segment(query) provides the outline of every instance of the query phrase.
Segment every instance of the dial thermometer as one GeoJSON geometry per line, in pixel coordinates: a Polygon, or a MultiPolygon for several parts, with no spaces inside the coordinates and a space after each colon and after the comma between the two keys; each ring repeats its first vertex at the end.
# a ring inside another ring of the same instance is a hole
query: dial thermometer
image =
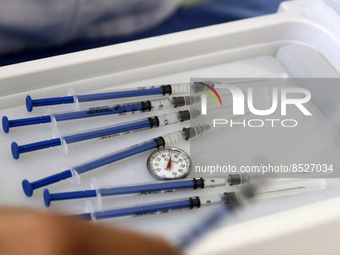
{"type": "Polygon", "coordinates": [[[180,149],[176,148],[162,148],[156,150],[152,152],[148,158],[147,163],[147,168],[151,175],[157,179],[165,180],[174,179],[178,179],[187,177],[190,173],[192,164],[190,157],[186,152],[180,149]]]}

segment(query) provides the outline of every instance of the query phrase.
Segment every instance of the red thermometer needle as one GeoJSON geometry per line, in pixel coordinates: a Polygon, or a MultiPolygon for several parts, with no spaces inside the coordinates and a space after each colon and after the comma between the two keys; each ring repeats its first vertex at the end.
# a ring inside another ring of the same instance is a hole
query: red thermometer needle
{"type": "Polygon", "coordinates": [[[166,169],[169,170],[171,170],[171,163],[172,149],[170,152],[170,157],[168,162],[167,165],[166,169]]]}

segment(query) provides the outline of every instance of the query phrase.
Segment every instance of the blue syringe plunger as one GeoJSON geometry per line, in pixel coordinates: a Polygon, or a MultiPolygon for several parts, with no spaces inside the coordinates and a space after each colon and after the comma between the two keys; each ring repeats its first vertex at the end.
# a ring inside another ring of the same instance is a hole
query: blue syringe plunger
{"type": "Polygon", "coordinates": [[[32,112],[33,108],[33,105],[31,96],[28,95],[26,98],[26,107],[28,112],[32,112]]]}
{"type": "Polygon", "coordinates": [[[51,199],[50,194],[48,189],[44,189],[44,196],[43,194],[44,198],[44,202],[46,207],[49,207],[51,202],[51,199]]]}
{"type": "Polygon", "coordinates": [[[33,194],[33,189],[31,183],[27,180],[26,179],[22,181],[22,185],[24,192],[27,195],[25,196],[31,197],[33,194]]]}
{"type": "Polygon", "coordinates": [[[44,198],[45,206],[48,207],[50,206],[51,202],[51,201],[60,200],[77,199],[81,198],[96,197],[97,195],[97,191],[95,190],[91,190],[79,191],[71,192],[57,193],[51,194],[48,189],[45,189],[44,192],[44,198]]]}
{"type": "Polygon", "coordinates": [[[51,116],[48,115],[44,116],[36,117],[20,119],[8,120],[8,118],[7,116],[3,116],[2,121],[4,133],[8,133],[10,128],[15,127],[17,127],[31,125],[46,123],[50,123],[51,121],[51,116]]]}
{"type": "Polygon", "coordinates": [[[3,116],[2,120],[2,124],[4,132],[7,133],[9,132],[10,124],[9,126],[9,121],[7,117],[8,116],[3,116]]]}
{"type": "Polygon", "coordinates": [[[39,150],[57,146],[60,146],[61,144],[61,139],[59,138],[54,138],[56,139],[47,140],[33,143],[19,146],[18,145],[15,141],[11,144],[11,148],[12,154],[14,159],[18,159],[21,153],[24,153],[39,150]]]}
{"type": "Polygon", "coordinates": [[[39,99],[33,100],[29,94],[26,98],[26,107],[28,112],[31,112],[33,109],[33,107],[42,106],[56,105],[63,104],[69,104],[74,103],[74,97],[72,96],[60,97],[41,99],[39,99]]]}
{"type": "Polygon", "coordinates": [[[12,155],[14,159],[18,159],[20,154],[20,152],[18,144],[16,142],[12,142],[11,147],[12,155]]]}
{"type": "Polygon", "coordinates": [[[58,182],[72,177],[72,173],[71,170],[67,170],[60,173],[55,174],[42,179],[36,181],[31,183],[27,180],[26,179],[22,181],[22,186],[23,190],[26,195],[26,196],[30,197],[33,195],[33,191],[38,188],[39,188],[58,182]]]}

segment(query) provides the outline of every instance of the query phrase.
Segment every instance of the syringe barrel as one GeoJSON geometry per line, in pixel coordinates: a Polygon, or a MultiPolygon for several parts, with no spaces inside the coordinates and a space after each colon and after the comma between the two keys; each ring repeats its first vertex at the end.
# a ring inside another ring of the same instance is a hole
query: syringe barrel
{"type": "Polygon", "coordinates": [[[162,137],[165,143],[165,146],[170,146],[178,143],[184,140],[183,132],[179,131],[178,131],[165,135],[162,136],[162,137]]]}
{"type": "Polygon", "coordinates": [[[227,179],[225,178],[204,178],[204,188],[222,187],[226,186],[227,182],[227,179]]]}
{"type": "Polygon", "coordinates": [[[64,121],[77,119],[93,117],[109,115],[117,114],[124,115],[127,113],[132,113],[137,112],[148,111],[148,106],[143,104],[145,103],[143,102],[135,102],[137,103],[117,104],[118,105],[104,106],[94,107],[84,110],[68,112],[51,114],[56,121],[64,121]]]}
{"type": "Polygon", "coordinates": [[[63,138],[67,144],[69,144],[87,140],[98,138],[102,139],[113,136],[118,136],[147,129],[160,127],[163,126],[178,123],[178,118],[177,113],[167,113],[169,114],[164,114],[141,119],[136,121],[127,122],[116,125],[107,126],[103,128],[89,130],[79,133],[72,134],[63,136],[63,138]]]}
{"type": "Polygon", "coordinates": [[[200,206],[203,207],[215,205],[221,204],[223,202],[221,194],[213,194],[209,195],[206,195],[198,197],[200,198],[200,206]]]}
{"type": "Polygon", "coordinates": [[[160,99],[151,100],[147,101],[150,102],[150,108],[148,108],[148,111],[160,111],[172,108],[171,100],[168,98],[162,98],[160,99]]]}
{"type": "Polygon", "coordinates": [[[135,131],[139,131],[147,129],[152,128],[154,124],[153,120],[159,121],[153,117],[149,117],[151,118],[146,118],[138,121],[134,121],[117,125],[108,126],[103,128],[88,130],[84,132],[77,133],[63,136],[62,139],[68,144],[76,143],[87,140],[99,138],[105,138],[113,136],[119,136],[123,134],[127,134],[135,131]]]}
{"type": "Polygon", "coordinates": [[[122,98],[135,97],[142,96],[167,94],[166,91],[168,85],[162,85],[164,86],[155,87],[151,87],[138,89],[134,89],[121,91],[106,92],[93,94],[89,94],[77,95],[79,102],[85,102],[96,101],[114,99],[122,98]]]}
{"type": "Polygon", "coordinates": [[[165,126],[178,123],[180,120],[180,115],[176,112],[172,112],[174,113],[171,113],[159,115],[157,117],[159,123],[159,127],[165,126]]]}
{"type": "Polygon", "coordinates": [[[172,84],[171,87],[171,95],[188,94],[190,91],[190,84],[188,83],[180,83],[176,84],[172,84]]]}
{"type": "Polygon", "coordinates": [[[79,102],[84,102],[104,100],[123,98],[136,97],[142,96],[163,95],[163,96],[168,95],[185,94],[189,93],[189,83],[180,83],[178,84],[170,84],[158,86],[146,87],[140,87],[136,89],[135,88],[130,90],[129,89],[125,89],[121,91],[104,92],[100,93],[90,94],[77,95],[79,102]]]}
{"type": "Polygon", "coordinates": [[[195,184],[193,180],[181,180],[177,181],[166,182],[156,183],[152,183],[141,185],[127,186],[123,187],[105,188],[100,189],[100,194],[103,196],[110,196],[128,194],[140,194],[159,193],[171,190],[171,191],[185,189],[193,189],[195,188],[195,184]]]}
{"type": "Polygon", "coordinates": [[[227,178],[204,178],[204,188],[224,187],[225,186],[228,184],[229,186],[245,184],[250,182],[250,176],[247,174],[229,174],[227,178]]]}
{"type": "Polygon", "coordinates": [[[148,141],[122,150],[102,157],[84,164],[74,167],[74,170],[79,174],[80,174],[108,165],[133,156],[138,154],[149,150],[158,148],[158,141],[155,139],[148,141]]]}
{"type": "Polygon", "coordinates": [[[171,106],[170,99],[166,98],[162,99],[151,100],[138,102],[136,102],[123,104],[119,104],[107,106],[102,106],[89,108],[84,110],[52,114],[52,117],[57,121],[64,121],[85,118],[96,117],[100,116],[113,115],[115,114],[120,115],[133,114],[139,112],[160,111],[164,109],[169,109],[171,106]]]}

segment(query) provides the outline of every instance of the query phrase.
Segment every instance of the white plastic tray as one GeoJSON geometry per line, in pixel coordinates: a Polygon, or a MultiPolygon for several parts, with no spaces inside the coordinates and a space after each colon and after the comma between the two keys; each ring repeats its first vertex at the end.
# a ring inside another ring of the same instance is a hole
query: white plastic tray
{"type": "MultiPolygon", "coordinates": [[[[314,23],[308,16],[312,14],[299,11],[307,6],[303,0],[282,6],[288,11],[277,14],[220,25],[113,46],[0,68],[0,112],[11,119],[44,114],[41,109],[28,114],[23,104],[26,95],[30,94],[34,98],[66,95],[68,87],[80,92],[102,89],[180,82],[188,82],[191,77],[207,78],[222,77],[262,77],[285,73],[298,77],[338,77],[340,69],[340,44],[337,36],[332,33],[334,29],[314,23]],[[303,57],[288,47],[299,47],[307,52],[303,57]],[[284,57],[291,53],[291,58],[297,66],[293,66],[284,57]],[[309,60],[304,62],[301,58],[308,56],[309,60]],[[311,67],[310,63],[318,63],[311,67]]],[[[86,143],[92,148],[74,145],[70,148],[70,155],[66,158],[55,149],[46,150],[36,153],[25,154],[16,162],[12,157],[10,151],[10,143],[15,140],[20,144],[51,138],[48,126],[40,126],[12,129],[9,134],[0,136],[1,147],[0,152],[0,205],[26,205],[43,209],[42,190],[37,190],[32,198],[26,198],[21,188],[21,181],[26,178],[33,181],[59,171],[60,165],[65,161],[72,165],[111,151],[129,146],[139,141],[144,141],[164,132],[160,129],[150,133],[146,132],[134,134],[127,137],[86,143]]],[[[84,175],[80,186],[75,187],[66,181],[50,186],[50,190],[55,192],[89,188],[90,178],[96,176],[101,184],[120,185],[154,181],[145,168],[146,154],[137,157],[132,161],[126,161],[112,167],[107,167],[84,175]]],[[[138,218],[105,221],[109,224],[116,224],[148,232],[159,233],[172,240],[176,239],[209,212],[208,208],[196,212],[184,211],[173,214],[161,215],[138,218]]],[[[339,194],[338,180],[328,180],[328,187],[325,191],[261,202],[253,206],[234,221],[246,220],[332,197],[339,194]]],[[[179,192],[175,194],[168,194],[146,197],[135,197],[127,201],[123,197],[107,200],[116,206],[135,203],[146,203],[153,200],[172,199],[176,197],[185,197],[197,193],[189,192],[179,192]]],[[[51,208],[71,213],[83,212],[84,201],[76,200],[70,202],[55,202],[51,208]]],[[[91,121],[86,120],[77,122],[85,129],[99,125],[91,121]]],[[[62,130],[72,131],[76,129],[72,122],[60,126],[62,130]]],[[[111,119],[102,117],[100,125],[112,123],[111,119]]],[[[201,193],[218,193],[221,189],[199,191],[201,193]]],[[[188,150],[187,144],[177,146],[188,150]]],[[[58,109],[67,109],[67,107],[58,107],[58,109]]]]}

